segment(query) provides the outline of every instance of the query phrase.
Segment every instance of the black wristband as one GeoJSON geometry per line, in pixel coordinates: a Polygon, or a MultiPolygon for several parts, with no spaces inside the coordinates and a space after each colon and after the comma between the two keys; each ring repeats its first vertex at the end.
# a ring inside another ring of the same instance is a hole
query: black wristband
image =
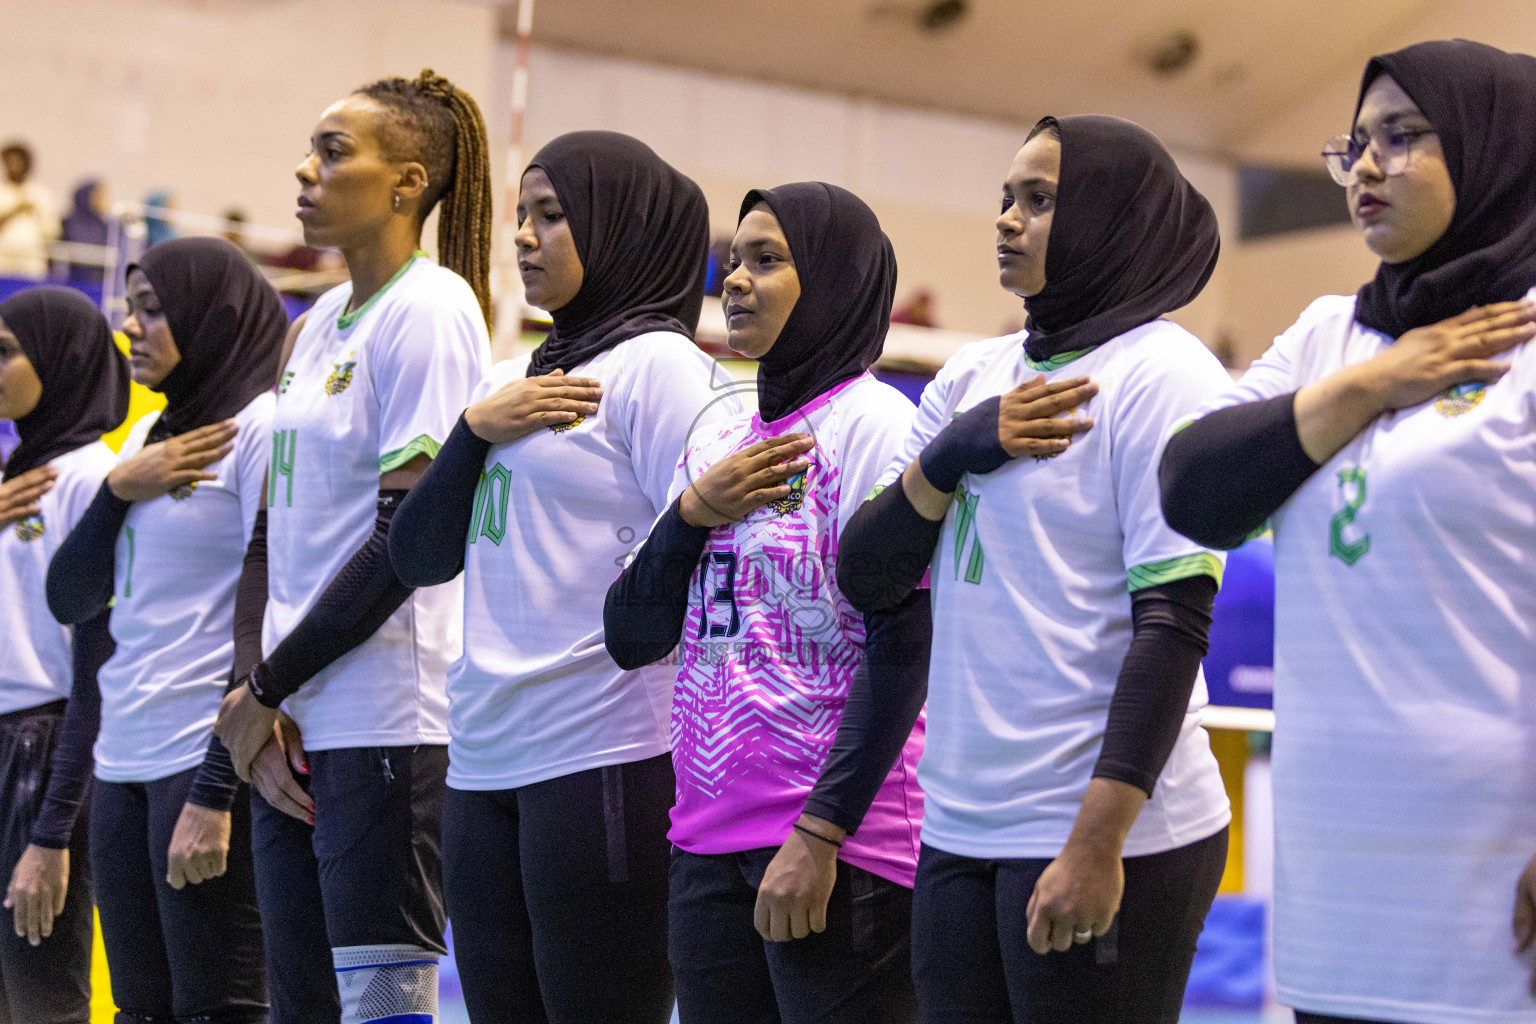
{"type": "Polygon", "coordinates": [[[274,710],[280,707],[287,694],[281,691],[274,683],[271,670],[265,661],[257,663],[244,678],[243,683],[261,705],[274,710]]]}
{"type": "Polygon", "coordinates": [[[843,845],[842,842],[820,833],[814,830],[807,828],[797,822],[792,825],[794,830],[813,837],[833,846],[840,849],[843,845]]]}
{"type": "Polygon", "coordinates": [[[995,396],[980,403],[952,421],[925,448],[919,457],[921,471],[930,484],[942,493],[953,493],[966,473],[990,473],[1003,465],[1011,459],[999,440],[1000,396],[995,396]]]}

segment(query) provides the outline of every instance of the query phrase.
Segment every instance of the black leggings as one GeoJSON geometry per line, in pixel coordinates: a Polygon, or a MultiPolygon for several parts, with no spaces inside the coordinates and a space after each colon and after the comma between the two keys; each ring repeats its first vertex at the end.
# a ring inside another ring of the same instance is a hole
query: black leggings
{"type": "Polygon", "coordinates": [[[589,770],[511,790],[485,791],[446,790],[443,819],[444,882],[459,974],[470,1019],[501,1024],[603,1022],[607,1024],[665,1024],[671,1017],[673,991],[666,946],[669,843],[666,838],[676,783],[669,754],[642,761],[589,770]]]}
{"type": "Polygon", "coordinates": [[[779,849],[770,847],[725,854],[696,854],[674,849],[671,874],[670,947],[677,983],[681,1024],[916,1024],[918,1018],[911,974],[911,889],[839,859],[828,908],[826,930],[787,942],[765,941],[754,927],[754,909],[764,874],[779,849]]]}
{"type": "MultiPolygon", "coordinates": [[[[310,774],[297,778],[315,801],[315,827],[273,808],[257,792],[251,799],[253,849],[271,985],[271,1024],[336,1024],[344,1011],[333,950],[357,947],[404,946],[420,953],[406,967],[408,976],[364,990],[387,994],[389,1009],[396,1013],[436,1004],[436,957],[444,953],[439,840],[447,751],[443,744],[373,748],[343,748],[305,752],[310,774]]],[[[356,980],[358,970],[343,968],[356,980]]]]}
{"type": "Polygon", "coordinates": [[[250,840],[248,790],[242,786],[232,811],[232,833],[226,871],[222,876],[175,890],[166,881],[169,843],[197,768],[148,783],[94,782],[89,840],[113,999],[120,1010],[119,1020],[166,1022],[195,1018],[221,1024],[266,1021],[267,1009],[261,925],[256,906],[250,840]]]}
{"type": "Polygon", "coordinates": [[[1065,952],[1035,953],[1027,946],[1027,907],[1034,887],[1050,859],[982,860],[952,855],[925,845],[921,853],[913,906],[913,969],[924,1024],[1171,1024],[1177,1023],[1198,936],[1216,894],[1225,863],[1228,837],[1225,829],[1213,836],[1167,853],[1124,859],[1125,885],[1120,912],[1106,935],[1065,952]]]}
{"type": "MultiPolygon", "coordinates": [[[[87,837],[87,813],[80,813],[69,846],[69,871],[64,912],[54,920],[52,935],[35,947],[14,934],[12,911],[0,910],[0,1024],[86,1024],[89,1018],[92,929],[92,898],[87,837]]],[[[43,804],[64,706],[63,700],[0,715],[0,883],[7,883],[27,845],[43,804]]]]}

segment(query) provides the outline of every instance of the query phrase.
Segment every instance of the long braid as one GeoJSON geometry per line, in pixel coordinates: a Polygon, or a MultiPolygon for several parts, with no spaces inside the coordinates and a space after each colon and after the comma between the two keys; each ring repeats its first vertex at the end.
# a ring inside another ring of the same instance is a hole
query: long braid
{"type": "Polygon", "coordinates": [[[442,205],[438,226],[438,254],[441,265],[458,273],[471,285],[489,326],[492,315],[489,280],[493,219],[489,146],[483,116],[474,98],[431,70],[425,68],[414,81],[396,77],[381,80],[357,90],[401,115],[399,125],[386,126],[384,134],[400,159],[421,159],[428,171],[429,189],[424,195],[419,214],[424,219],[439,200],[442,205]],[[403,129],[412,138],[400,139],[394,129],[403,129]]]}
{"type": "Polygon", "coordinates": [[[448,107],[454,121],[455,155],[452,186],[443,197],[438,229],[439,258],[441,263],[464,277],[474,290],[488,324],[491,320],[489,273],[493,230],[492,190],[487,133],[480,107],[471,96],[431,70],[424,69],[414,83],[420,91],[441,101],[448,107]]]}

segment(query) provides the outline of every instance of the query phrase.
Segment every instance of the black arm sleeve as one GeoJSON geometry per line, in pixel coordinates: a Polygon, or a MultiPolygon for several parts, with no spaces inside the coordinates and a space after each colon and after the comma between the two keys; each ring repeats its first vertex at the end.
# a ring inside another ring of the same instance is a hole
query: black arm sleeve
{"type": "Polygon", "coordinates": [[[116,540],[132,503],[116,497],[104,481],[92,502],[51,560],[46,579],[46,597],[50,611],[59,622],[68,625],[86,622],[107,608],[113,596],[116,540]]]}
{"type": "MultiPolygon", "coordinates": [[[[233,665],[226,693],[235,688],[261,659],[261,637],[267,594],[267,509],[260,509],[256,515],[237,586],[233,620],[234,654],[233,665]]],[[[207,752],[188,792],[187,802],[218,811],[232,810],[240,783],[228,751],[215,734],[210,739],[207,752]]]]}
{"type": "Polygon", "coordinates": [[[689,585],[711,530],[688,524],[681,516],[679,502],[675,502],[663,513],[628,567],[609,588],[604,605],[604,635],[606,648],[619,667],[630,670],[662,660],[678,645],[687,609],[689,585]]]}
{"type": "Polygon", "coordinates": [[[1295,393],[1218,410],[1192,423],[1170,438],[1158,468],[1164,518],[1173,529],[1201,544],[1220,549],[1234,549],[1255,533],[1318,468],[1301,446],[1294,410],[1295,393]]]}
{"type": "Polygon", "coordinates": [[[265,609],[268,597],[267,510],[262,508],[257,513],[244,558],[236,593],[233,624],[234,644],[233,678],[237,680],[249,673],[262,658],[262,635],[265,609]]]}
{"type": "Polygon", "coordinates": [[[405,586],[422,587],[446,583],[463,570],[466,541],[473,515],[475,495],[484,463],[492,444],[473,434],[462,415],[421,480],[413,487],[391,523],[389,534],[389,553],[396,575],[405,586]]]}
{"type": "Polygon", "coordinates": [[[1208,636],[1217,584],[1211,576],[1198,575],[1139,590],[1132,594],[1133,638],[1121,669],[1109,709],[1107,728],[1093,776],[1118,780],[1133,785],[1151,795],[1157,779],[1177,741],[1201,662],[1208,649],[1208,636]]]}
{"type": "Polygon", "coordinates": [[[862,504],[840,535],[837,571],[838,587],[854,607],[865,613],[893,609],[912,594],[932,560],[943,529],[943,521],[927,520],[915,510],[899,479],[862,504]]]}
{"type": "Polygon", "coordinates": [[[932,625],[929,590],[914,591],[893,610],[866,614],[866,657],[853,679],[831,753],[804,810],[853,833],[858,827],[906,743],[926,701],[932,625]]]}
{"type": "Polygon", "coordinates": [[[116,649],[108,628],[109,612],[103,611],[94,617],[74,627],[72,647],[72,681],[71,692],[55,744],[45,796],[30,837],[31,844],[52,849],[65,849],[69,846],[79,811],[88,790],[94,766],[93,747],[99,730],[101,705],[97,674],[116,649]]]}
{"type": "Polygon", "coordinates": [[[413,590],[397,579],[388,555],[388,536],[391,520],[407,492],[402,489],[380,490],[374,531],[336,576],[304,618],[264,661],[257,663],[247,677],[247,684],[258,701],[273,709],[321,670],[371,637],[408,598],[413,590]]]}

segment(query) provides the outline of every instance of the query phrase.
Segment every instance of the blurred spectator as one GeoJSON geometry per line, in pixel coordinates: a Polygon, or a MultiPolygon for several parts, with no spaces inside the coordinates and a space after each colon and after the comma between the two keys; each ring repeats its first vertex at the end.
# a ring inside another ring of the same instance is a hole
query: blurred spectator
{"type": "Polygon", "coordinates": [[[909,297],[905,304],[897,307],[891,315],[891,322],[932,328],[937,326],[934,318],[933,305],[933,294],[929,288],[917,288],[909,297]]]}
{"type": "Polygon", "coordinates": [[[58,237],[59,225],[53,196],[43,187],[30,179],[34,161],[30,148],[17,140],[0,147],[0,160],[4,169],[4,181],[0,181],[0,276],[42,279],[47,275],[47,243],[58,237]]]}
{"type": "Polygon", "coordinates": [[[158,189],[149,193],[144,200],[146,236],[145,245],[151,247],[177,236],[178,232],[173,225],[156,211],[172,211],[176,208],[173,196],[169,189],[158,189]]]}
{"type": "Polygon", "coordinates": [[[255,251],[245,234],[245,228],[248,222],[248,216],[242,208],[232,207],[225,210],[223,214],[224,226],[221,236],[237,247],[251,263],[259,266],[263,262],[260,254],[255,251]]]}
{"type": "MultiPolygon", "coordinates": [[[[106,185],[100,179],[89,178],[79,184],[75,190],[72,210],[64,219],[62,225],[62,241],[106,247],[110,234],[109,224],[105,215],[108,211],[109,199],[106,185]]],[[[105,271],[100,263],[69,262],[64,264],[66,280],[72,284],[88,284],[101,285],[105,271]]]]}

